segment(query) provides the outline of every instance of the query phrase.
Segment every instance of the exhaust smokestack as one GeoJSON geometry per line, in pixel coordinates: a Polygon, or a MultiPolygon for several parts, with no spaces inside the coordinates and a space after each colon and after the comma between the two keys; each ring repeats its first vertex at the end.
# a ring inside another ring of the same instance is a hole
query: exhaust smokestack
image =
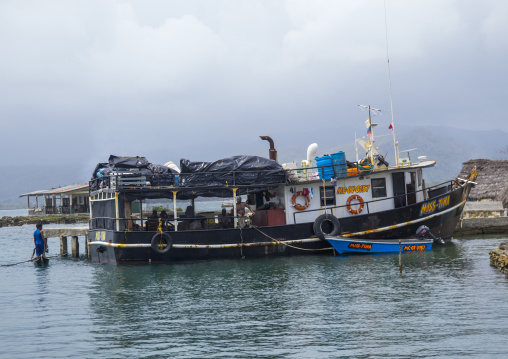
{"type": "Polygon", "coordinates": [[[269,156],[270,159],[275,161],[279,161],[277,159],[277,152],[274,146],[274,142],[271,137],[267,136],[258,136],[263,140],[265,140],[269,142],[270,143],[269,156]]]}

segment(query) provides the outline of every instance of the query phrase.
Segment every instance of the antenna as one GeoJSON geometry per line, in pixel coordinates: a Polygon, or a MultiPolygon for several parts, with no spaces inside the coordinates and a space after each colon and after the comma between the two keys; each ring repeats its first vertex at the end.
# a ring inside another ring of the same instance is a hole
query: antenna
{"type": "Polygon", "coordinates": [[[399,163],[398,143],[396,141],[395,136],[394,121],[393,106],[392,95],[391,78],[390,63],[389,59],[388,38],[387,19],[386,4],[386,0],[384,0],[385,23],[385,32],[386,44],[387,64],[388,70],[389,86],[390,102],[392,122],[391,123],[391,129],[392,131],[394,144],[395,160],[396,167],[398,167],[399,163]]]}
{"type": "Polygon", "coordinates": [[[355,131],[355,148],[356,156],[356,160],[357,164],[359,161],[358,154],[357,139],[357,135],[355,131]]]}
{"type": "Polygon", "coordinates": [[[368,115],[368,121],[367,119],[366,124],[367,130],[368,128],[367,134],[369,137],[369,149],[368,153],[370,153],[370,155],[371,163],[374,164],[374,153],[375,149],[374,144],[374,133],[373,128],[378,125],[376,124],[371,123],[371,113],[373,110],[375,114],[381,113],[381,110],[379,109],[374,108],[369,105],[370,106],[361,105],[357,105],[360,107],[368,109],[369,114],[368,115]]]}

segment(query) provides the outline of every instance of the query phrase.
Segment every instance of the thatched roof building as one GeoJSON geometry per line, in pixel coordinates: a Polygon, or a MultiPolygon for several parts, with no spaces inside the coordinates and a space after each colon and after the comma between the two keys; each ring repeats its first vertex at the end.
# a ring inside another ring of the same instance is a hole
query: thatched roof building
{"type": "Polygon", "coordinates": [[[485,199],[500,201],[503,203],[504,208],[508,208],[508,161],[502,160],[474,159],[463,163],[463,167],[458,177],[464,179],[468,177],[473,167],[476,166],[478,176],[476,180],[477,184],[471,191],[467,200],[478,201],[485,199]]]}

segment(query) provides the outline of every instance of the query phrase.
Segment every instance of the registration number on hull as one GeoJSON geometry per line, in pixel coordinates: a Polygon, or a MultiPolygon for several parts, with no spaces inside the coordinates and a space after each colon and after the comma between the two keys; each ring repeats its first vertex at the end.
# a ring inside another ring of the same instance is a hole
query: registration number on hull
{"type": "Polygon", "coordinates": [[[404,245],[403,250],[404,251],[425,251],[426,249],[426,245],[404,245]]]}

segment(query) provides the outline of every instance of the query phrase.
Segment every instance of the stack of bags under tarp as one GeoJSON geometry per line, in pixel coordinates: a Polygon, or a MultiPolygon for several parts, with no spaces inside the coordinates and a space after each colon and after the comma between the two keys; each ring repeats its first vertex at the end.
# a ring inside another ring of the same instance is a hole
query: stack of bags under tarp
{"type": "Polygon", "coordinates": [[[185,159],[180,160],[180,166],[181,172],[179,185],[182,187],[195,187],[194,194],[198,196],[217,197],[231,197],[231,189],[224,189],[224,187],[235,187],[239,188],[237,194],[251,193],[265,191],[270,187],[274,187],[286,183],[287,177],[285,171],[279,163],[273,160],[257,156],[240,155],[222,159],[212,162],[195,162],[185,159]]]}
{"type": "Polygon", "coordinates": [[[117,156],[111,155],[107,163],[98,163],[92,175],[92,180],[90,184],[92,190],[98,189],[100,181],[108,181],[111,174],[120,174],[123,176],[136,175],[134,176],[144,175],[151,186],[170,186],[175,184],[175,175],[179,172],[174,169],[166,166],[150,163],[145,157],[137,156],[132,156],[128,157],[124,156],[117,156]]]}
{"type": "Polygon", "coordinates": [[[231,197],[231,187],[238,188],[237,194],[260,192],[287,183],[287,173],[277,161],[257,156],[248,156],[244,155],[221,159],[213,162],[195,162],[185,159],[181,159],[180,164],[181,175],[177,166],[170,162],[164,165],[152,164],[144,157],[137,156],[125,157],[111,155],[107,163],[99,163],[94,170],[90,186],[92,190],[98,189],[101,181],[109,181],[109,176],[119,174],[123,176],[136,175],[145,175],[151,186],[159,187],[176,185],[189,189],[189,191],[181,189],[178,194],[178,198],[194,198],[199,196],[212,197],[231,197]]]}

